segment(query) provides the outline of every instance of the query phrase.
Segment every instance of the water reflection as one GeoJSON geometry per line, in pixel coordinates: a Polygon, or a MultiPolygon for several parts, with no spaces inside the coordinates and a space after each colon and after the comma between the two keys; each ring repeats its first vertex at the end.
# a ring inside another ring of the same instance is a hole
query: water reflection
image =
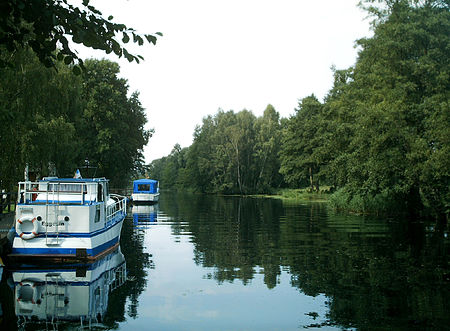
{"type": "Polygon", "coordinates": [[[146,205],[133,205],[132,208],[133,223],[136,228],[145,229],[153,223],[157,221],[158,204],[146,205]]]}
{"type": "MultiPolygon", "coordinates": [[[[106,298],[97,296],[100,307],[94,304],[79,315],[90,316],[91,321],[101,321],[102,328],[128,330],[153,329],[162,330],[295,330],[304,328],[333,330],[346,329],[371,330],[441,330],[450,325],[450,279],[448,226],[394,219],[380,219],[350,215],[344,216],[331,213],[323,203],[286,204],[278,200],[163,193],[159,204],[145,210],[133,208],[124,222],[121,238],[121,251],[126,261],[127,279],[122,285],[108,293],[105,280],[98,284],[106,298]]],[[[32,284],[25,284],[30,277],[17,278],[16,283],[22,282],[24,289],[18,290],[4,282],[9,273],[5,273],[0,288],[3,319],[0,323],[0,330],[16,330],[19,315],[21,320],[29,318],[14,305],[18,298],[26,305],[18,308],[27,310],[39,297],[32,284]]],[[[63,305],[72,306],[72,291],[53,290],[46,304],[56,310],[63,305]]],[[[95,285],[89,290],[90,300],[95,301],[95,285]]]]}
{"type": "Polygon", "coordinates": [[[0,330],[20,330],[53,329],[64,330],[82,327],[92,329],[115,329],[128,318],[134,319],[138,317],[137,309],[140,296],[147,286],[147,270],[152,269],[153,265],[150,254],[144,251],[143,234],[135,230],[131,216],[128,216],[123,225],[121,237],[120,248],[101,259],[91,264],[23,265],[14,267],[10,266],[5,268],[0,285],[0,330]]]}
{"type": "Polygon", "coordinates": [[[126,269],[125,258],[119,249],[92,264],[86,265],[81,264],[73,265],[51,265],[24,267],[12,271],[12,277],[14,285],[15,313],[17,317],[19,330],[28,328],[28,324],[44,324],[46,328],[57,329],[67,322],[75,322],[82,326],[94,327],[102,322],[108,306],[109,293],[123,285],[126,280],[126,269]]]}
{"type": "Polygon", "coordinates": [[[287,205],[278,200],[220,197],[210,197],[178,194],[173,196],[163,196],[160,202],[160,208],[175,220],[171,232],[188,234],[194,246],[194,262],[208,271],[206,278],[213,279],[219,284],[240,280],[245,287],[261,274],[267,289],[275,289],[288,274],[290,285],[301,293],[311,297],[326,295],[327,316],[318,316],[317,311],[304,312],[309,316],[321,318],[302,327],[336,326],[342,328],[373,329],[440,329],[450,324],[449,309],[450,296],[448,255],[449,251],[448,228],[437,229],[422,222],[411,222],[407,220],[390,220],[356,216],[332,215],[325,204],[316,203],[287,205]]]}

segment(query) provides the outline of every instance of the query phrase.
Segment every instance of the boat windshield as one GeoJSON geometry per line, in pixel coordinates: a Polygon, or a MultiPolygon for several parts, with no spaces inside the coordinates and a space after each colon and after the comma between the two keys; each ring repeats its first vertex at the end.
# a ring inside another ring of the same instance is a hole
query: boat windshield
{"type": "Polygon", "coordinates": [[[150,184],[138,184],[138,191],[150,191],[150,184]]]}

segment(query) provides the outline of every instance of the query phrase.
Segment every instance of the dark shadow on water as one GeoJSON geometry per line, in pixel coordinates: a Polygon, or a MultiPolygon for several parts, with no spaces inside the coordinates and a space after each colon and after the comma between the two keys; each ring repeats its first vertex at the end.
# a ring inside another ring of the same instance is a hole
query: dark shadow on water
{"type": "Polygon", "coordinates": [[[217,280],[218,284],[239,280],[245,285],[251,282],[256,273],[264,272],[264,284],[269,288],[276,288],[283,270],[289,272],[291,285],[310,297],[324,294],[327,298],[328,311],[326,324],[346,328],[390,330],[434,330],[445,329],[450,323],[450,270],[448,261],[450,244],[447,228],[440,228],[424,222],[399,219],[377,219],[372,217],[332,214],[325,203],[294,204],[284,205],[281,200],[232,197],[203,196],[188,194],[167,194],[160,200],[160,209],[176,221],[172,226],[174,233],[190,232],[195,251],[195,264],[214,269],[207,277],[217,280]]]}

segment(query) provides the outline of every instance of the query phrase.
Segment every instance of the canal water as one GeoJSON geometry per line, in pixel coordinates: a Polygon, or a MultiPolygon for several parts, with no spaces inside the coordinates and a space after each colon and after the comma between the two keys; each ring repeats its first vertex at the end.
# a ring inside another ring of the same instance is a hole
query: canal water
{"type": "Polygon", "coordinates": [[[1,318],[0,330],[72,329],[81,326],[92,329],[147,330],[444,330],[450,326],[450,281],[448,228],[418,221],[334,214],[325,203],[288,203],[273,199],[207,196],[188,194],[162,193],[158,205],[131,207],[123,226],[120,249],[91,266],[70,265],[37,269],[27,268],[5,269],[0,287],[1,318]]]}

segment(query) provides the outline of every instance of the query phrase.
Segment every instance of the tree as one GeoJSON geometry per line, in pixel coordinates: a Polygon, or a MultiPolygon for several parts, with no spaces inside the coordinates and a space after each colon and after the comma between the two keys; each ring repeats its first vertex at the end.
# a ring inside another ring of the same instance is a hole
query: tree
{"type": "MultiPolygon", "coordinates": [[[[123,24],[113,23],[113,17],[103,18],[101,12],[91,5],[89,0],[83,0],[80,7],[70,4],[68,0],[3,0],[0,4],[0,47],[0,54],[6,51],[11,54],[26,45],[30,46],[43,64],[48,67],[55,67],[55,60],[62,61],[66,64],[77,63],[83,68],[83,62],[70,46],[66,36],[72,36],[72,41],[90,48],[103,50],[108,54],[113,52],[119,57],[123,56],[130,62],[135,61],[139,63],[143,56],[130,54],[119,42],[120,37],[123,43],[127,43],[131,40],[139,45],[143,45],[145,40],[156,45],[157,38],[155,35],[163,36],[159,32],[154,35],[147,34],[142,37],[133,29],[123,24]]],[[[0,66],[12,64],[8,58],[1,58],[0,66]]],[[[79,68],[74,66],[75,72],[79,72],[79,68]]]]}
{"type": "Polygon", "coordinates": [[[269,192],[271,188],[277,187],[281,184],[282,180],[281,176],[279,172],[280,164],[278,155],[281,145],[281,131],[280,116],[273,106],[269,104],[264,111],[263,116],[258,118],[255,123],[255,128],[256,140],[254,154],[255,159],[254,163],[256,174],[255,190],[259,193],[265,193],[269,192]]]}
{"type": "Polygon", "coordinates": [[[280,154],[281,163],[280,172],[284,175],[287,182],[299,187],[306,179],[309,183],[311,190],[319,190],[319,179],[316,177],[321,165],[321,161],[317,154],[320,149],[322,137],[318,132],[322,115],[323,106],[314,95],[312,95],[301,100],[294,116],[290,118],[287,127],[283,133],[283,142],[280,154]]]}
{"type": "Polygon", "coordinates": [[[41,175],[48,175],[48,163],[52,163],[58,168],[58,175],[64,175],[73,171],[75,164],[75,156],[78,152],[79,145],[74,124],[80,120],[83,106],[81,95],[81,78],[74,76],[68,67],[58,64],[58,71],[48,69],[42,66],[31,50],[26,48],[17,51],[11,59],[12,67],[0,68],[0,146],[2,146],[0,153],[0,178],[3,188],[11,189],[19,180],[23,180],[23,171],[27,162],[32,171],[41,175]]]}
{"type": "Polygon", "coordinates": [[[235,115],[235,123],[225,128],[224,136],[225,140],[223,147],[224,147],[230,157],[228,167],[231,175],[234,180],[233,186],[237,185],[237,189],[240,194],[253,192],[253,188],[255,173],[253,158],[254,155],[255,137],[254,125],[256,118],[250,111],[243,110],[235,115]]]}
{"type": "Polygon", "coordinates": [[[328,93],[324,101],[323,117],[321,123],[320,130],[323,140],[320,147],[322,156],[323,163],[320,170],[321,175],[326,179],[327,183],[335,188],[346,186],[349,174],[349,157],[353,151],[353,147],[351,143],[354,137],[356,117],[355,109],[358,98],[358,94],[353,87],[353,68],[341,70],[337,70],[333,67],[334,82],[332,88],[328,93]]]}
{"type": "Polygon", "coordinates": [[[162,176],[161,180],[166,188],[171,188],[176,187],[177,184],[178,172],[181,167],[183,162],[181,154],[181,147],[177,142],[174,146],[169,156],[167,157],[164,168],[162,172],[162,176]]]}
{"type": "Polygon", "coordinates": [[[209,193],[245,194],[259,192],[268,192],[272,186],[279,185],[282,179],[278,171],[279,165],[277,156],[280,142],[280,125],[279,114],[269,104],[262,118],[256,118],[252,111],[244,110],[237,112],[220,110],[213,116],[209,115],[203,119],[203,124],[195,129],[193,144],[188,148],[182,149],[176,144],[170,155],[158,160],[153,161],[150,168],[159,175],[164,187],[180,188],[209,193]]]}
{"type": "Polygon", "coordinates": [[[128,87],[126,80],[118,77],[120,68],[118,64],[107,60],[87,60],[86,65],[86,71],[83,76],[84,97],[86,105],[83,115],[83,121],[78,130],[84,133],[81,137],[83,149],[85,155],[81,155],[83,161],[86,156],[93,163],[98,164],[100,174],[111,179],[112,185],[122,186],[126,184],[134,172],[143,166],[142,151],[152,133],[152,130],[145,130],[144,126],[147,120],[145,113],[138,98],[138,92],[133,93],[130,98],[127,97],[128,87]]]}
{"type": "Polygon", "coordinates": [[[363,47],[354,71],[354,88],[358,90],[362,100],[356,109],[357,115],[357,124],[353,143],[355,148],[351,161],[355,176],[350,176],[349,186],[352,191],[371,195],[384,194],[396,201],[412,214],[418,215],[424,202],[438,214],[442,215],[448,212],[450,179],[448,170],[450,166],[448,157],[450,136],[448,129],[449,71],[448,46],[450,42],[450,13],[448,4],[441,1],[425,1],[421,4],[413,5],[407,1],[388,2],[388,16],[376,23],[373,38],[361,40],[357,43],[363,47]]]}
{"type": "Polygon", "coordinates": [[[197,126],[193,134],[194,138],[193,143],[190,147],[188,152],[186,166],[188,171],[191,176],[192,186],[193,191],[208,192],[214,192],[212,179],[215,177],[215,168],[214,168],[212,156],[215,151],[215,144],[213,141],[215,131],[215,127],[213,117],[209,115],[202,119],[202,126],[197,126]]]}
{"type": "Polygon", "coordinates": [[[397,0],[385,1],[380,7],[371,6],[375,1],[364,1],[376,16],[373,22],[374,34],[373,38],[363,38],[356,43],[361,49],[355,66],[344,71],[335,71],[335,85],[325,100],[325,111],[330,132],[324,144],[330,155],[326,171],[328,178],[335,174],[333,181],[342,188],[338,195],[342,206],[360,211],[380,211],[385,212],[406,211],[411,215],[418,216],[427,208],[444,219],[449,210],[450,162],[448,158],[450,135],[448,128],[449,118],[449,67],[448,50],[450,30],[450,15],[448,1],[415,1],[397,0]]]}

